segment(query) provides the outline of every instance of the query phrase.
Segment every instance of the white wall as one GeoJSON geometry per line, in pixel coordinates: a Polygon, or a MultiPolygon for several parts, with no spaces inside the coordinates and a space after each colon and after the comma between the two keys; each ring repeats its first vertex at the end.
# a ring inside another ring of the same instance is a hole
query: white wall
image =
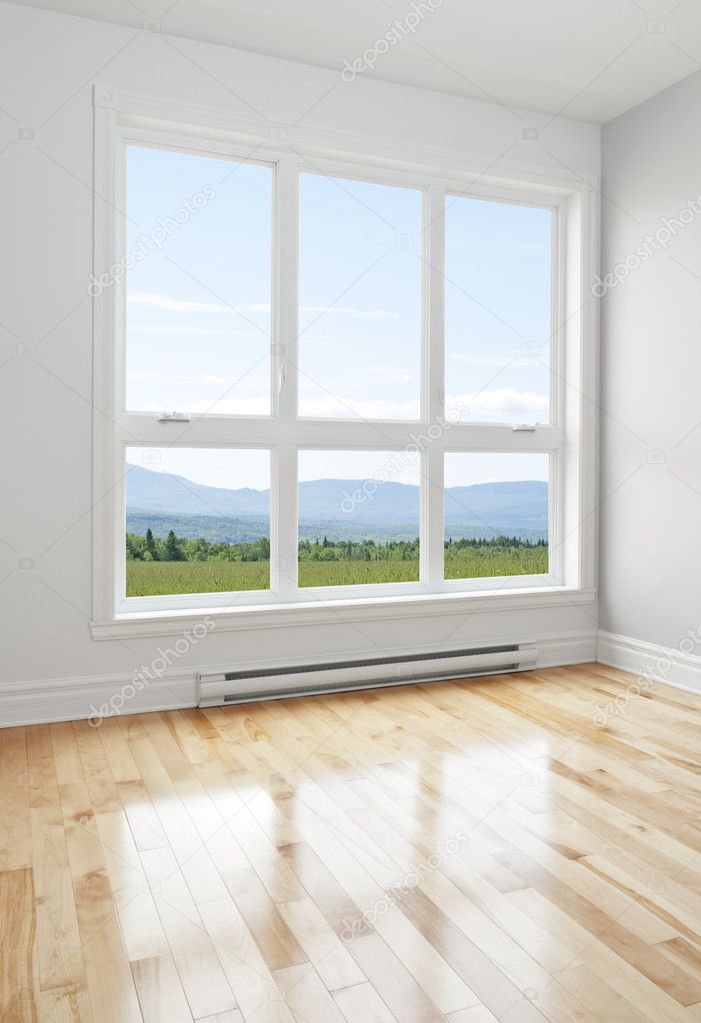
{"type": "MultiPolygon", "coordinates": [[[[691,223],[671,228],[669,243],[631,272],[626,282],[611,289],[603,302],[602,349],[600,623],[602,630],[677,649],[689,630],[701,627],[701,552],[698,541],[701,524],[701,202],[697,213],[681,215],[691,223]]],[[[697,126],[701,104],[701,73],[695,74],[605,126],[603,137],[604,246],[602,264],[605,272],[623,261],[649,233],[652,247],[666,241],[665,226],[701,194],[701,135],[697,126]]]]}
{"type": "MultiPolygon", "coordinates": [[[[0,3],[0,160],[2,267],[0,274],[0,406],[4,426],[1,443],[3,494],[0,504],[0,684],[127,675],[152,658],[159,641],[94,642],[89,635],[91,522],[91,305],[86,291],[92,264],[92,82],[97,81],[127,91],[270,117],[273,121],[368,134],[404,142],[448,147],[490,158],[496,169],[503,160],[592,174],[599,171],[599,128],[531,113],[515,114],[498,106],[360,79],[348,86],[333,72],[228,49],[0,3]],[[541,128],[538,142],[521,137],[527,125],[541,128]],[[21,128],[32,129],[33,139],[18,138],[21,128]],[[19,568],[22,558],[33,558],[34,568],[19,568]],[[20,342],[35,346],[24,355],[17,352],[20,342]]],[[[420,627],[378,622],[358,628],[340,622],[307,630],[214,634],[180,662],[179,668],[276,656],[302,657],[373,651],[422,643],[452,645],[467,640],[550,634],[567,636],[594,630],[591,607],[567,606],[555,609],[427,619],[420,627]]]]}

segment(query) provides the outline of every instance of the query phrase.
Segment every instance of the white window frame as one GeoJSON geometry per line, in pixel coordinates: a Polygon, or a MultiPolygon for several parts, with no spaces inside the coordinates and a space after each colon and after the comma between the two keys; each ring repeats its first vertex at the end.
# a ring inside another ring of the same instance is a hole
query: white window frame
{"type": "Polygon", "coordinates": [[[281,126],[130,96],[95,86],[95,278],[118,262],[124,251],[126,146],[129,142],[273,166],[271,416],[195,415],[188,424],[158,422],[153,414],[125,412],[125,287],[117,283],[94,298],[93,636],[165,634],[198,616],[216,613],[220,627],[233,628],[322,621],[341,610],[347,620],[461,612],[481,604],[491,609],[588,603],[594,600],[597,323],[594,303],[589,300],[583,281],[593,279],[598,241],[597,182],[578,175],[519,167],[495,176],[475,171],[463,154],[403,147],[281,126]],[[453,193],[548,208],[553,212],[553,271],[551,360],[551,421],[532,432],[514,432],[511,424],[454,422],[421,453],[421,550],[419,582],[297,589],[297,452],[305,449],[403,451],[433,424],[444,422],[444,202],[453,193]],[[305,171],[424,189],[422,369],[421,419],[414,421],[357,421],[297,417],[298,174],[305,171]],[[137,445],[243,449],[264,448],[271,451],[271,589],[267,591],[124,598],[125,559],[124,448],[137,445]],[[548,575],[444,581],[443,460],[446,452],[476,452],[543,452],[550,456],[548,575]]]}

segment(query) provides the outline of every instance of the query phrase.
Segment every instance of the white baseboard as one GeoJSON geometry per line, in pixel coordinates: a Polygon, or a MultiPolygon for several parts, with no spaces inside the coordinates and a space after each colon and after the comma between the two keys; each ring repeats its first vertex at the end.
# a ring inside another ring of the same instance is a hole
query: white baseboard
{"type": "Polygon", "coordinates": [[[701,693],[701,657],[632,638],[600,630],[597,637],[597,662],[652,679],[656,683],[698,694],[701,693]]]}
{"type": "MultiPolygon", "coordinates": [[[[192,707],[197,703],[197,672],[212,673],[232,668],[218,664],[186,669],[172,669],[140,688],[133,686],[134,674],[110,675],[52,679],[0,685],[0,727],[37,724],[70,720],[88,719],[107,704],[110,712],[127,714],[192,707]]],[[[537,643],[539,651],[537,667],[550,667],[595,661],[596,657],[596,631],[589,630],[575,633],[520,637],[514,639],[484,637],[480,644],[531,642],[537,643]]],[[[261,662],[254,664],[237,664],[238,669],[260,669],[269,666],[261,662]]],[[[347,659],[359,658],[363,655],[356,652],[347,659]]]]}

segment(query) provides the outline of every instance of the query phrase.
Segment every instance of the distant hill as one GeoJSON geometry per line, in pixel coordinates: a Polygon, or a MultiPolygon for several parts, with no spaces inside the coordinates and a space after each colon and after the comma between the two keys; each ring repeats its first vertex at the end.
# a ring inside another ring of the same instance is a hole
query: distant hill
{"type": "MultiPolygon", "coordinates": [[[[249,488],[227,489],[200,485],[182,477],[129,465],[126,480],[127,529],[142,536],[149,526],[157,536],[165,536],[170,528],[180,536],[194,538],[200,536],[211,540],[246,541],[267,534],[270,493],[249,488]]],[[[369,537],[379,540],[412,538],[418,534],[419,490],[417,486],[388,481],[324,479],[300,483],[300,537],[306,540],[327,535],[329,539],[358,539],[369,537]],[[370,496],[357,500],[357,494],[370,496]]],[[[489,537],[504,533],[530,539],[547,537],[547,484],[542,481],[527,481],[488,483],[447,489],[445,496],[446,536],[489,537]]]]}

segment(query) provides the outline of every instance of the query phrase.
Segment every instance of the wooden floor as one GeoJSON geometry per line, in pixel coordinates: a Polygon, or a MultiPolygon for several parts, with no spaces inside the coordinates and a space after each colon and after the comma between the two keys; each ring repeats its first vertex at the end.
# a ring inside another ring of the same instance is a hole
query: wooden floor
{"type": "Polygon", "coordinates": [[[661,687],[640,694],[631,676],[595,664],[508,676],[342,695],[108,719],[96,728],[85,722],[0,730],[0,1020],[4,1023],[193,1023],[290,1023],[489,1023],[649,1020],[656,1023],[701,1021],[701,699],[661,687]]]}

